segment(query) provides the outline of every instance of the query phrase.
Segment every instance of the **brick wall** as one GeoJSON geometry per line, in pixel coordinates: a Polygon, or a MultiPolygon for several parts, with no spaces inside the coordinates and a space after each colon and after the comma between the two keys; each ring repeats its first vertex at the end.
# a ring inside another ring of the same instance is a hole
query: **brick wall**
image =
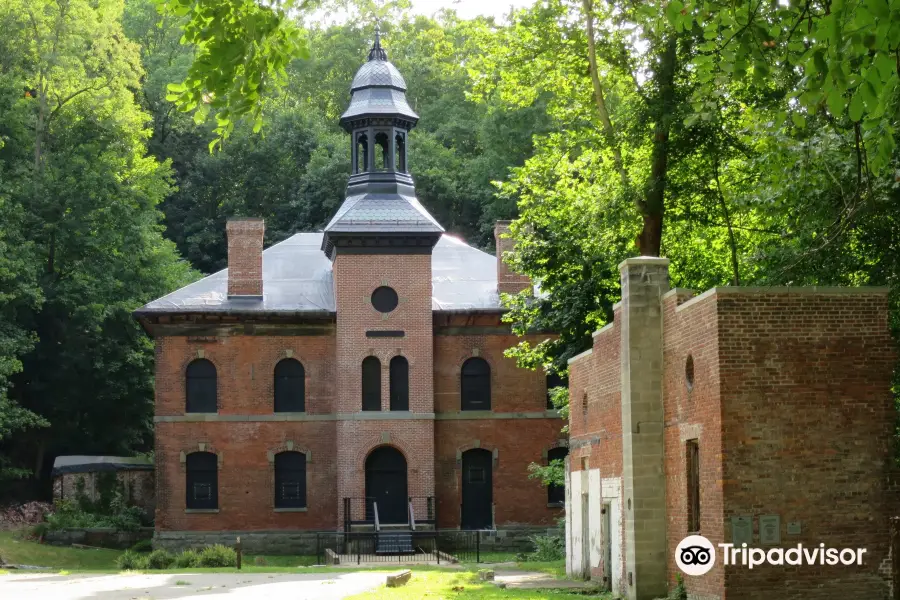
{"type": "MultiPolygon", "coordinates": [[[[665,419],[665,479],[667,502],[668,573],[670,582],[674,582],[678,570],[673,558],[678,543],[688,535],[688,513],[686,441],[698,439],[700,462],[700,534],[717,544],[723,542],[722,444],[719,372],[719,332],[715,296],[700,298],[685,306],[690,293],[683,290],[673,290],[663,300],[664,322],[663,380],[665,419]],[[693,358],[693,384],[689,387],[686,374],[687,356],[693,358]]],[[[685,577],[690,593],[708,597],[722,594],[725,571],[720,560],[711,571],[702,577],[685,577]]]]}
{"type": "MultiPolygon", "coordinates": [[[[895,421],[889,384],[895,363],[894,345],[889,333],[887,294],[862,291],[741,293],[724,290],[717,293],[724,447],[723,472],[726,522],[735,515],[780,515],[782,547],[825,543],[826,547],[868,548],[864,566],[772,567],[727,570],[726,579],[728,600],[744,600],[764,595],[792,600],[822,600],[846,597],[883,598],[888,591],[876,570],[888,554],[888,519],[896,508],[896,498],[888,496],[885,487],[890,467],[891,436],[895,421]],[[800,521],[801,535],[787,535],[787,523],[800,521]]],[[[754,518],[754,539],[758,541],[758,518],[754,518]]]]}

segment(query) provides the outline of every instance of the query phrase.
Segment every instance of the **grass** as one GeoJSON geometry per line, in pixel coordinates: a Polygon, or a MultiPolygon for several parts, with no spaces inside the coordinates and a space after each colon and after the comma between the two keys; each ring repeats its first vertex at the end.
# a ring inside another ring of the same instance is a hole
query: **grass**
{"type": "Polygon", "coordinates": [[[74,570],[116,570],[115,560],[122,552],[118,550],[100,549],[85,549],[53,546],[23,539],[20,533],[12,531],[0,531],[0,554],[7,563],[51,567],[55,569],[74,570]]]}
{"type": "MultiPolygon", "coordinates": [[[[457,600],[583,600],[589,596],[579,593],[543,589],[537,590],[501,589],[488,582],[478,581],[476,573],[469,571],[425,571],[415,570],[408,584],[397,588],[388,588],[383,586],[370,592],[354,596],[347,600],[441,600],[448,597],[457,600]]],[[[609,600],[613,597],[606,595],[592,595],[591,598],[609,600]]]]}

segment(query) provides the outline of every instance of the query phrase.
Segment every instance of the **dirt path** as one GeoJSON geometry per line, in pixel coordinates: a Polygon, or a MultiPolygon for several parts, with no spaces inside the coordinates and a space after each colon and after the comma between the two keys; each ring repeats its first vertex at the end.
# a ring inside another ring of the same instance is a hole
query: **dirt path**
{"type": "Polygon", "coordinates": [[[215,600],[263,600],[283,598],[294,600],[340,600],[349,596],[367,591],[384,583],[386,572],[291,574],[285,573],[261,574],[146,574],[80,575],[16,574],[0,576],[0,598],[36,600],[175,600],[189,598],[199,598],[215,600]]]}

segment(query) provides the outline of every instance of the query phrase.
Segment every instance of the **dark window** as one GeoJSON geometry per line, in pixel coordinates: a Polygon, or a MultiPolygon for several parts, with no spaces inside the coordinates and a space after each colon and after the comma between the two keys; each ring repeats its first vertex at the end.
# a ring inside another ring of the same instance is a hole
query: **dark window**
{"type": "Polygon", "coordinates": [[[274,412],[305,412],[305,372],[301,363],[297,360],[288,358],[277,363],[274,372],[274,412]]]}
{"type": "MultiPolygon", "coordinates": [[[[548,504],[564,504],[565,500],[565,489],[564,485],[554,485],[552,484],[548,486],[548,504]]],[[[557,447],[548,451],[548,464],[556,460],[564,460],[568,454],[568,448],[562,447],[557,447]]]]}
{"type": "Polygon", "coordinates": [[[568,384],[566,379],[555,373],[548,373],[546,377],[546,386],[547,390],[546,407],[551,410],[556,408],[552,403],[550,390],[557,387],[567,387],[568,384]]]}
{"type": "Polygon", "coordinates": [[[368,151],[369,153],[368,142],[368,137],[364,134],[360,134],[357,139],[357,154],[356,173],[362,173],[367,172],[369,169],[368,151]]]}
{"type": "Polygon", "coordinates": [[[186,413],[217,413],[217,393],[216,368],[208,359],[197,359],[189,364],[186,371],[186,413]]]}
{"type": "Polygon", "coordinates": [[[697,439],[686,441],[686,451],[688,515],[688,532],[697,534],[700,530],[700,469],[699,444],[697,439]]]}
{"type": "Polygon", "coordinates": [[[376,288],[371,296],[371,301],[374,308],[380,312],[384,313],[388,313],[394,310],[397,306],[399,302],[398,296],[395,290],[386,286],[376,288]]]}
{"type": "Polygon", "coordinates": [[[375,164],[374,167],[377,170],[385,170],[389,168],[390,155],[389,146],[389,139],[387,134],[383,132],[378,132],[375,136],[375,146],[376,144],[374,159],[375,164]]]}
{"type": "Polygon", "coordinates": [[[395,170],[401,172],[406,172],[406,167],[405,141],[402,134],[398,133],[395,137],[395,170]]]}
{"type": "Polygon", "coordinates": [[[288,451],[276,454],[274,463],[275,473],[275,508],[306,508],[306,456],[304,452],[288,451]]]}
{"type": "Polygon", "coordinates": [[[462,366],[461,375],[461,410],[491,410],[491,395],[490,366],[483,358],[469,358],[462,366]]]}
{"type": "Polygon", "coordinates": [[[218,509],[217,476],[217,455],[209,452],[197,452],[186,455],[186,508],[191,509],[218,509]]]}
{"type": "Polygon", "coordinates": [[[389,366],[390,374],[390,411],[409,411],[409,368],[407,359],[402,356],[397,356],[392,358],[389,366]]]}
{"type": "Polygon", "coordinates": [[[370,355],[362,361],[362,410],[367,411],[377,411],[381,410],[381,365],[379,359],[370,355]]]}

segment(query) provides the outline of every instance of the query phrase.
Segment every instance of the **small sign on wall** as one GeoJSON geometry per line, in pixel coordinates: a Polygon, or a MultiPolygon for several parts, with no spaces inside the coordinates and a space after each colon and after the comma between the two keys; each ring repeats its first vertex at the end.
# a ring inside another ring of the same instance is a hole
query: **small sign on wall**
{"type": "Polygon", "coordinates": [[[731,518],[732,530],[732,543],[738,547],[745,543],[751,546],[753,537],[753,521],[751,516],[734,516],[731,518]]]}
{"type": "Polygon", "coordinates": [[[788,522],[787,527],[787,535],[801,535],[802,529],[800,521],[795,521],[791,522],[788,522]]]}
{"type": "Polygon", "coordinates": [[[768,545],[776,545],[781,543],[780,534],[780,517],[777,515],[766,515],[759,518],[760,524],[760,543],[768,545]]]}

